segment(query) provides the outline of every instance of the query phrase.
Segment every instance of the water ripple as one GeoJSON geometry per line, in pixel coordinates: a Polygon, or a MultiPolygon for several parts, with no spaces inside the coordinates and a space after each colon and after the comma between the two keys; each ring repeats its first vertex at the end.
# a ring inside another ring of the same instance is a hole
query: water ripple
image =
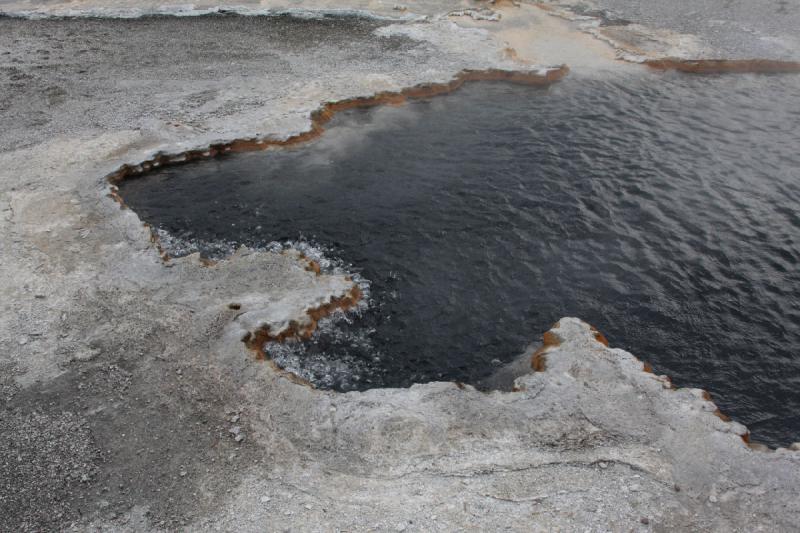
{"type": "Polygon", "coordinates": [[[442,379],[478,382],[499,362],[510,360],[562,315],[580,316],[600,328],[614,345],[627,348],[682,385],[709,388],[724,411],[752,427],[757,438],[776,445],[800,439],[800,193],[800,79],[796,76],[734,76],[704,77],[666,74],[618,80],[567,80],[548,90],[491,83],[473,84],[451,96],[394,108],[351,111],[337,117],[320,139],[290,150],[245,154],[168,169],[122,186],[122,196],[144,219],[175,235],[189,233],[200,242],[261,244],[303,236],[323,246],[371,281],[371,308],[351,321],[329,321],[310,343],[275,350],[279,362],[327,387],[348,390],[442,379]]]}

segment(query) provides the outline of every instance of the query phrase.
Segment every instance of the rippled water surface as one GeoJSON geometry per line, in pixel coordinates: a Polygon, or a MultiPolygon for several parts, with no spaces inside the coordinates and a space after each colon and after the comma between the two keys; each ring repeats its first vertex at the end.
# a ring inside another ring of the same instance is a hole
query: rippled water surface
{"type": "Polygon", "coordinates": [[[546,90],[492,82],[472,84],[452,95],[392,108],[350,111],[337,116],[320,139],[290,150],[245,154],[169,168],[123,185],[122,196],[144,219],[208,250],[221,241],[261,246],[272,241],[308,239],[371,282],[371,306],[361,316],[326,327],[312,342],[275,351],[278,361],[326,386],[346,390],[446,379],[477,383],[500,362],[510,361],[562,316],[579,316],[602,330],[614,346],[629,350],[681,385],[708,388],[722,409],[749,426],[758,440],[781,445],[800,437],[800,76],[743,76],[697,77],[670,74],[608,81],[571,78],[546,90]]]}

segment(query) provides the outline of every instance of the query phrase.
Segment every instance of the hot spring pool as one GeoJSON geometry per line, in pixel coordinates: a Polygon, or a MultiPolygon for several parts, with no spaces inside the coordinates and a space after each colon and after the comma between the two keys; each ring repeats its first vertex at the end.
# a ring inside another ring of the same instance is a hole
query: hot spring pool
{"type": "Polygon", "coordinates": [[[681,385],[707,388],[723,411],[749,426],[756,439],[775,445],[798,440],[800,429],[800,76],[703,76],[656,74],[610,80],[571,78],[545,89],[490,82],[473,83],[452,94],[401,106],[347,111],[336,116],[319,139],[293,148],[235,155],[163,169],[120,185],[121,197],[146,221],[170,233],[182,249],[219,253],[238,243],[261,248],[274,241],[306,241],[369,281],[369,309],[326,325],[308,342],[270,348],[275,361],[323,387],[343,390],[403,386],[437,379],[475,383],[515,357],[562,316],[577,316],[599,328],[614,346],[629,350],[681,385]]]}

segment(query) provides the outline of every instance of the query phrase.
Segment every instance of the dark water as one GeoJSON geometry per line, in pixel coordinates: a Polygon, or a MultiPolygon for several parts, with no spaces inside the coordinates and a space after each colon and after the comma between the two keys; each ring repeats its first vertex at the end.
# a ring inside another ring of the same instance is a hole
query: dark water
{"type": "Polygon", "coordinates": [[[371,282],[371,307],[359,317],[329,325],[312,343],[281,348],[275,355],[279,362],[339,390],[392,386],[442,379],[476,382],[501,362],[509,361],[561,316],[579,316],[602,330],[614,346],[630,350],[681,385],[709,389],[722,409],[750,427],[756,439],[776,445],[800,438],[800,76],[695,77],[669,74],[612,81],[571,79],[545,90],[491,82],[470,85],[455,94],[401,107],[351,111],[337,117],[322,138],[296,149],[233,156],[171,168],[124,185],[121,195],[143,218],[186,240],[209,244],[225,241],[262,246],[271,241],[305,238],[347,263],[371,282]]]}

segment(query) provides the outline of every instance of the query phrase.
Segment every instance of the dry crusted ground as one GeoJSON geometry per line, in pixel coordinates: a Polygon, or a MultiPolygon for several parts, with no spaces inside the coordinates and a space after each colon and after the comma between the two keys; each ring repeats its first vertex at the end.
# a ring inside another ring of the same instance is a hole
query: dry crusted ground
{"type": "MultiPolygon", "coordinates": [[[[163,264],[137,216],[110,200],[104,177],[123,163],[136,163],[161,150],[175,152],[254,134],[282,138],[307,128],[309,113],[322,102],[450,78],[464,68],[526,68],[532,64],[571,64],[574,75],[608,75],[627,67],[614,60],[615,51],[559,19],[528,5],[502,8],[501,22],[438,18],[400,23],[349,17],[308,20],[286,17],[236,17],[26,20],[0,17],[0,518],[1,530],[372,530],[421,531],[466,529],[517,530],[793,530],[800,521],[800,455],[785,449],[765,454],[745,446],[742,426],[721,420],[699,390],[673,390],[628,353],[604,347],[585,323],[563,318],[548,338],[547,370],[518,378],[518,392],[486,394],[447,383],[343,394],[310,390],[254,360],[239,339],[263,320],[278,328],[350,288],[345,278],[311,273],[293,256],[244,252],[214,266],[203,266],[195,256],[163,264]]],[[[468,6],[467,2],[410,3],[404,12],[366,2],[354,6],[392,15],[445,12],[468,6]]]]}

